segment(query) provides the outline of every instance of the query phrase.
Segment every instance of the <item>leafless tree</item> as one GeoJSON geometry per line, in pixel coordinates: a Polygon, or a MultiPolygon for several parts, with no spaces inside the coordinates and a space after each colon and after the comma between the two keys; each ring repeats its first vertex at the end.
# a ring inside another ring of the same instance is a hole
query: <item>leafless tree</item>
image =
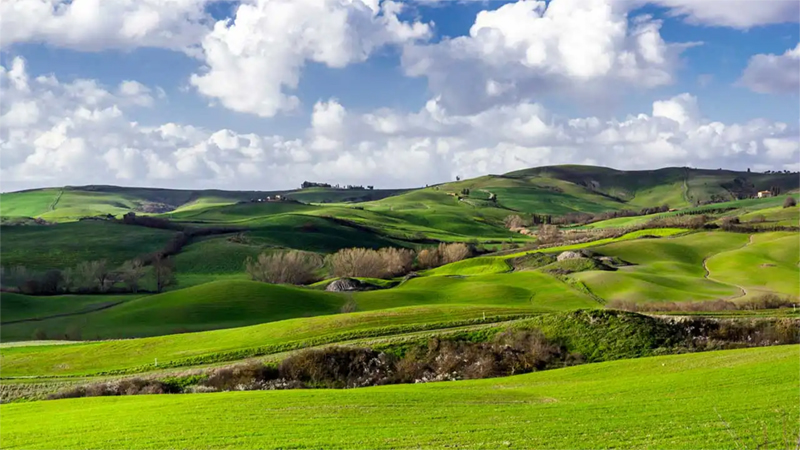
{"type": "Polygon", "coordinates": [[[270,253],[262,253],[255,259],[248,257],[245,263],[247,272],[253,280],[257,281],[281,284],[305,284],[315,280],[317,271],[322,265],[322,258],[315,253],[292,250],[270,253]]]}
{"type": "Polygon", "coordinates": [[[376,251],[370,249],[358,248],[348,248],[339,250],[338,252],[328,257],[328,263],[332,276],[343,277],[371,277],[380,278],[385,276],[386,272],[384,261],[380,254],[376,251]]]}
{"type": "Polygon", "coordinates": [[[518,215],[508,215],[504,220],[504,224],[506,228],[513,229],[520,228],[524,226],[524,220],[518,215]]]}
{"type": "Polygon", "coordinates": [[[156,284],[157,292],[162,292],[165,288],[176,284],[177,283],[174,272],[174,263],[171,257],[165,257],[162,253],[157,253],[152,263],[156,284]]]}
{"type": "Polygon", "coordinates": [[[145,273],[145,268],[141,260],[137,259],[127,261],[119,268],[119,273],[123,281],[131,291],[135,293],[138,292],[139,284],[145,273]]]}

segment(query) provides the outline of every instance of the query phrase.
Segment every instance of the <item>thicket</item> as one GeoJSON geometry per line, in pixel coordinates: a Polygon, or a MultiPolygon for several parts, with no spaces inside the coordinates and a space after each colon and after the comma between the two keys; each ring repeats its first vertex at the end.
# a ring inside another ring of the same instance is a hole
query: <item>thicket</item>
{"type": "Polygon", "coordinates": [[[316,253],[293,250],[270,253],[262,253],[255,259],[248,257],[245,263],[246,270],[252,280],[280,284],[306,284],[314,281],[318,278],[316,274],[323,264],[323,258],[316,253]]]}
{"type": "Polygon", "coordinates": [[[800,300],[774,294],[765,294],[752,299],[735,302],[721,299],[706,301],[660,302],[654,302],[640,303],[629,301],[613,300],[606,305],[610,308],[634,312],[677,312],[725,311],[748,310],[757,310],[791,308],[800,306],[800,300]]]}

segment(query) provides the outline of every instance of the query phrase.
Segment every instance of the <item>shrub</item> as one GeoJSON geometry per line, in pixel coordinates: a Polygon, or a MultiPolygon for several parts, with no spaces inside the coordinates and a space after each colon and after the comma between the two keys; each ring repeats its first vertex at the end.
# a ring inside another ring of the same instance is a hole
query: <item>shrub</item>
{"type": "Polygon", "coordinates": [[[408,249],[401,249],[390,247],[379,249],[378,253],[383,263],[384,267],[385,275],[392,277],[406,274],[411,271],[415,255],[413,251],[408,249]]]}
{"type": "Polygon", "coordinates": [[[555,225],[542,224],[539,228],[537,235],[537,241],[541,243],[551,243],[556,242],[560,240],[563,234],[559,228],[555,225]]]}
{"type": "Polygon", "coordinates": [[[438,245],[438,250],[441,260],[441,264],[447,264],[463,260],[469,257],[471,253],[469,246],[463,243],[442,243],[438,245]]]}
{"type": "Polygon", "coordinates": [[[797,204],[796,199],[793,197],[790,196],[786,198],[783,204],[783,208],[787,208],[796,206],[797,204]]]}
{"type": "Polygon", "coordinates": [[[340,309],[341,314],[342,313],[350,313],[355,312],[358,310],[358,306],[354,299],[350,298],[348,298],[348,300],[344,303],[340,309]]]}
{"type": "Polygon", "coordinates": [[[291,250],[268,254],[262,253],[254,260],[248,257],[245,263],[247,272],[253,280],[279,284],[305,284],[316,280],[316,272],[322,265],[322,258],[314,253],[291,250]]]}
{"type": "Polygon", "coordinates": [[[392,361],[389,355],[369,349],[361,348],[337,347],[330,347],[323,349],[315,349],[305,350],[294,354],[282,361],[278,369],[281,378],[301,382],[312,387],[357,387],[386,384],[390,380],[392,361]]]}
{"type": "Polygon", "coordinates": [[[342,249],[327,258],[332,276],[341,277],[368,277],[381,278],[385,275],[386,271],[384,260],[378,252],[374,250],[361,248],[349,248],[342,249]]]}
{"type": "Polygon", "coordinates": [[[508,215],[504,220],[504,224],[506,228],[511,229],[517,229],[525,226],[524,220],[518,215],[508,215]]]}
{"type": "Polygon", "coordinates": [[[427,249],[427,248],[418,252],[417,257],[417,263],[420,268],[424,269],[438,267],[441,263],[441,258],[438,249],[427,249]]]}

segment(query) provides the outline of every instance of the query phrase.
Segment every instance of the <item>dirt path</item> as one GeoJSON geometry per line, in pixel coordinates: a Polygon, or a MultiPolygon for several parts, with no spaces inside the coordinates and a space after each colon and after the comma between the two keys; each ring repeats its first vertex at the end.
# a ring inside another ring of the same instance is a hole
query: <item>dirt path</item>
{"type": "MultiPolygon", "coordinates": [[[[723,298],[722,300],[731,300],[738,299],[744,297],[748,295],[748,291],[742,286],[722,281],[714,278],[710,276],[710,271],[707,266],[707,260],[712,257],[720,255],[720,253],[704,258],[702,262],[703,268],[705,272],[704,277],[705,278],[711,281],[722,284],[736,287],[740,290],[740,294],[723,298]]],[[[739,248],[732,250],[730,250],[727,252],[740,250],[752,244],[755,235],[750,235],[747,242],[739,248]]],[[[727,253],[726,251],[721,253],[727,253]]]]}

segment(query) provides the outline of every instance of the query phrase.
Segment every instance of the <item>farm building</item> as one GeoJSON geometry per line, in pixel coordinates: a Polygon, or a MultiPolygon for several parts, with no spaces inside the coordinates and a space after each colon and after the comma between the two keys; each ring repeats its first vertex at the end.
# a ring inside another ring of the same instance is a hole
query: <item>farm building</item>
{"type": "Polygon", "coordinates": [[[757,194],[757,198],[764,198],[771,197],[773,196],[771,191],[767,190],[768,191],[759,191],[757,194]]]}

